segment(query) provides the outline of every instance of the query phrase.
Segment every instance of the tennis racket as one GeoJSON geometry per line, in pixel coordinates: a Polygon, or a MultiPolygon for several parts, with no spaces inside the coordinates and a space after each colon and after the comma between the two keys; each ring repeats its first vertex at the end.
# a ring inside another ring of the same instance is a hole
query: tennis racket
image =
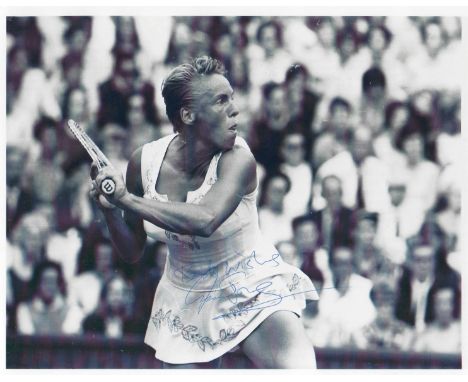
{"type": "MultiPolygon", "coordinates": [[[[114,168],[113,167],[109,160],[84,130],[80,127],[78,123],[70,119],[68,122],[68,126],[74,135],[86,150],[89,155],[99,170],[100,170],[107,166],[114,168]]],[[[112,195],[115,191],[116,186],[114,181],[110,178],[105,178],[101,183],[101,191],[107,195],[112,195]]]]}

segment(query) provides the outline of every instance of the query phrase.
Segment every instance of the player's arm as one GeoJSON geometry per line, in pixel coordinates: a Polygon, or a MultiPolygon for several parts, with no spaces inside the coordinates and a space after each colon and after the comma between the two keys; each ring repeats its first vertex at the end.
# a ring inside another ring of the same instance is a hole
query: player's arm
{"type": "MultiPolygon", "coordinates": [[[[143,252],[146,241],[146,233],[143,226],[143,220],[139,215],[130,210],[124,210],[123,218],[121,209],[115,209],[105,208],[106,202],[100,194],[98,201],[105,218],[111,237],[112,242],[120,255],[127,262],[135,262],[139,260],[143,252]]],[[[126,186],[129,192],[140,197],[144,195],[141,177],[141,148],[136,150],[129,162],[126,175],[126,186]]]]}
{"type": "MultiPolygon", "coordinates": [[[[251,153],[246,149],[239,147],[235,147],[223,154],[218,165],[218,180],[198,205],[179,202],[161,202],[154,200],[145,199],[133,193],[129,189],[126,193],[122,188],[121,182],[116,178],[116,191],[113,196],[106,196],[110,201],[128,213],[135,215],[160,227],[176,233],[208,237],[232,214],[239,204],[243,196],[254,190],[256,186],[256,163],[251,153]]],[[[98,184],[107,177],[114,177],[111,169],[104,169],[97,177],[98,184]]]]}

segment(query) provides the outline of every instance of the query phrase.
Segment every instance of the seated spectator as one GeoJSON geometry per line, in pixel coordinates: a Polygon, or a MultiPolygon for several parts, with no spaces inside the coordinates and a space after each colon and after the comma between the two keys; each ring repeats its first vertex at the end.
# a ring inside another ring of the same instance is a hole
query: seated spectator
{"type": "Polygon", "coordinates": [[[116,274],[105,282],[100,293],[99,306],[96,312],[92,313],[85,318],[82,325],[84,333],[94,335],[98,334],[110,338],[121,338],[125,335],[141,332],[138,327],[137,321],[133,317],[133,308],[134,298],[132,286],[121,276],[116,274]]]}
{"type": "Polygon", "coordinates": [[[69,298],[70,304],[79,306],[86,315],[95,311],[99,303],[99,298],[103,285],[112,277],[115,272],[113,248],[110,242],[103,239],[96,243],[94,249],[94,266],[91,270],[81,273],[73,279],[70,285],[70,291],[69,298]]]}
{"type": "Polygon", "coordinates": [[[397,276],[397,265],[392,262],[391,259],[387,258],[378,241],[377,230],[378,224],[378,215],[362,212],[358,214],[354,242],[354,257],[356,272],[362,276],[372,280],[384,276],[392,279],[397,276]]]}
{"type": "Polygon", "coordinates": [[[19,305],[17,311],[17,317],[18,333],[24,335],[52,335],[75,334],[79,333],[82,316],[81,311],[76,307],[69,306],[66,302],[66,287],[61,268],[59,264],[51,261],[45,261],[38,264],[34,271],[31,284],[32,299],[19,305]]]}
{"type": "Polygon", "coordinates": [[[304,215],[295,218],[292,222],[293,234],[293,243],[295,247],[296,266],[298,267],[315,282],[322,284],[324,280],[325,276],[329,274],[329,269],[327,264],[328,260],[328,255],[326,251],[319,246],[319,234],[316,224],[310,215],[304,215]]]}
{"type": "Polygon", "coordinates": [[[422,202],[422,207],[425,212],[434,207],[436,201],[437,189],[437,182],[440,171],[437,165],[425,158],[424,143],[421,132],[409,131],[402,136],[399,144],[406,158],[406,167],[402,170],[407,173],[406,177],[407,181],[405,198],[407,198],[409,203],[417,203],[422,202]]]}
{"type": "Polygon", "coordinates": [[[101,132],[102,142],[102,150],[113,166],[121,172],[124,177],[126,173],[128,160],[126,154],[127,138],[129,134],[128,130],[117,124],[109,123],[103,127],[101,132]]]}
{"type": "Polygon", "coordinates": [[[373,67],[364,72],[362,79],[362,92],[360,108],[360,119],[361,123],[370,128],[374,136],[378,135],[384,128],[385,110],[387,99],[387,90],[386,77],[382,70],[378,67],[373,67]]]}
{"type": "Polygon", "coordinates": [[[386,350],[409,351],[413,340],[413,333],[410,327],[401,321],[397,320],[394,316],[394,311],[396,295],[395,287],[390,283],[382,279],[376,282],[371,291],[370,296],[373,303],[376,309],[376,317],[372,322],[353,334],[352,339],[353,344],[359,349],[376,351],[377,350],[386,350]]]}
{"type": "Polygon", "coordinates": [[[434,320],[417,338],[413,350],[420,352],[441,353],[461,353],[461,341],[462,333],[460,320],[455,317],[456,296],[452,288],[442,288],[434,292],[434,320]]]}
{"type": "Polygon", "coordinates": [[[334,175],[327,175],[322,180],[322,196],[326,202],[325,208],[311,213],[318,230],[321,246],[329,250],[338,245],[351,245],[353,240],[352,233],[356,224],[354,211],[345,207],[342,202],[342,196],[343,192],[341,179],[334,175]]]}
{"type": "Polygon", "coordinates": [[[310,201],[312,185],[312,172],[310,166],[305,160],[305,149],[306,143],[305,138],[302,134],[293,132],[288,132],[284,135],[280,149],[281,156],[283,160],[279,167],[281,172],[288,176],[291,182],[291,188],[284,200],[284,208],[291,218],[304,214],[308,211],[308,206],[310,201]]]}
{"type": "Polygon", "coordinates": [[[330,280],[325,279],[319,301],[319,314],[322,319],[328,320],[333,329],[325,346],[340,347],[349,345],[351,340],[351,334],[356,331],[361,329],[366,325],[370,324],[375,317],[375,309],[370,299],[370,292],[373,284],[370,280],[359,275],[353,270],[353,254],[351,248],[342,246],[335,248],[330,258],[330,265],[332,276],[330,280]]]}
{"type": "Polygon", "coordinates": [[[370,130],[364,127],[360,127],[353,132],[349,145],[349,150],[343,151],[327,161],[318,169],[315,184],[313,191],[313,207],[318,210],[324,207],[325,202],[321,194],[321,180],[329,175],[335,175],[342,181],[343,197],[343,205],[349,208],[363,208],[369,212],[385,212],[390,206],[390,199],[388,193],[388,174],[384,165],[375,156],[371,155],[371,150],[372,136],[370,130]]]}
{"type": "Polygon", "coordinates": [[[127,116],[128,124],[128,132],[129,136],[125,148],[125,157],[129,158],[134,151],[145,143],[150,142],[159,138],[161,133],[154,124],[150,123],[146,117],[144,105],[145,100],[141,95],[135,94],[128,99],[129,107],[127,116]]]}
{"type": "MultiPolygon", "coordinates": [[[[407,264],[398,282],[399,289],[396,307],[396,317],[414,327],[418,333],[422,332],[425,328],[427,324],[434,321],[434,299],[435,293],[440,286],[448,287],[453,290],[456,296],[460,293],[460,281],[456,273],[448,268],[436,267],[436,251],[433,245],[426,243],[420,239],[415,239],[410,244],[407,264]]],[[[460,311],[459,300],[455,301],[455,317],[459,317],[460,311]]]]}
{"type": "Polygon", "coordinates": [[[249,140],[249,143],[256,160],[265,167],[266,171],[275,171],[280,160],[279,151],[284,132],[288,129],[288,125],[290,118],[286,100],[286,94],[282,85],[278,83],[269,82],[262,88],[263,94],[262,112],[260,113],[259,117],[255,119],[251,130],[252,134],[249,140]]]}
{"type": "Polygon", "coordinates": [[[262,183],[262,193],[259,206],[259,223],[262,234],[275,244],[284,240],[290,240],[292,236],[291,222],[292,218],[286,213],[284,206],[284,199],[291,187],[291,183],[288,177],[281,173],[274,173],[266,176],[262,183]]]}
{"type": "Polygon", "coordinates": [[[337,154],[345,149],[348,143],[353,127],[350,121],[352,115],[352,111],[350,103],[342,97],[334,97],[330,102],[328,109],[328,115],[325,121],[318,127],[319,131],[313,142],[313,149],[311,153],[311,158],[313,169],[316,170],[325,162],[337,154]]]}
{"type": "Polygon", "coordinates": [[[25,186],[24,172],[27,155],[27,151],[19,146],[7,145],[6,150],[6,230],[7,238],[10,239],[11,232],[24,214],[32,210],[33,205],[32,196],[30,192],[25,186]]]}
{"type": "MultiPolygon", "coordinates": [[[[151,316],[151,310],[156,288],[164,271],[167,255],[167,244],[160,242],[156,242],[146,246],[144,254],[140,263],[140,269],[138,273],[134,278],[135,292],[135,296],[139,296],[135,300],[134,316],[143,318],[151,316]]],[[[141,330],[143,331],[147,328],[144,326],[141,330]]]]}

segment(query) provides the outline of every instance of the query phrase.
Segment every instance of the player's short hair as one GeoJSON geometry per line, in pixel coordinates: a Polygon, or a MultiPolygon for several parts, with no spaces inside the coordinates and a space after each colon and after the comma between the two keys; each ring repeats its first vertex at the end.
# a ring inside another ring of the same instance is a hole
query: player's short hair
{"type": "Polygon", "coordinates": [[[216,74],[225,75],[225,69],[223,65],[219,60],[206,56],[202,56],[194,59],[189,63],[185,63],[178,66],[172,70],[164,81],[162,87],[162,95],[164,99],[166,107],[166,114],[174,127],[174,131],[178,132],[183,124],[180,116],[180,108],[193,105],[194,95],[191,88],[193,81],[207,75],[216,74]]]}

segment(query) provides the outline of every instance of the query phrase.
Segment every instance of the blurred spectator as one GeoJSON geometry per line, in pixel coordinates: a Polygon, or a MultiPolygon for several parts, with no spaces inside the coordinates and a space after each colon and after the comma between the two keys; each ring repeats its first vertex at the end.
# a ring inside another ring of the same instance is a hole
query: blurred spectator
{"type": "MultiPolygon", "coordinates": [[[[160,242],[156,242],[147,245],[139,267],[139,271],[134,281],[135,289],[135,295],[139,298],[135,298],[134,313],[134,317],[139,317],[143,319],[150,316],[156,288],[164,271],[167,255],[167,244],[160,242]]],[[[144,332],[146,328],[146,324],[139,328],[139,332],[144,332]]]]}
{"type": "Polygon", "coordinates": [[[115,43],[112,51],[114,55],[135,55],[140,49],[138,34],[135,25],[135,21],[133,17],[125,16],[121,16],[117,17],[112,17],[116,27],[115,30],[116,34],[115,39],[115,43]]]}
{"type": "Polygon", "coordinates": [[[138,325],[136,325],[136,319],[133,318],[133,304],[135,298],[131,284],[118,274],[113,276],[105,282],[100,293],[99,304],[97,311],[87,316],[84,320],[82,325],[84,334],[88,333],[93,335],[98,334],[102,335],[108,338],[121,338],[125,335],[138,333],[138,325]]]}
{"type": "Polygon", "coordinates": [[[369,279],[374,280],[380,277],[385,276],[393,280],[396,276],[397,266],[386,256],[384,251],[379,244],[379,239],[377,234],[378,220],[378,215],[375,213],[366,213],[362,211],[358,215],[354,241],[354,257],[356,272],[361,275],[369,279]]]}
{"type": "Polygon", "coordinates": [[[119,125],[112,123],[108,123],[103,128],[101,132],[102,142],[102,150],[113,166],[121,172],[123,176],[125,176],[127,167],[128,159],[126,149],[126,144],[129,133],[130,132],[119,125]]]}
{"type": "Polygon", "coordinates": [[[321,245],[331,251],[335,246],[343,245],[348,246],[352,245],[353,239],[352,234],[353,230],[356,225],[354,211],[344,206],[342,200],[343,193],[341,179],[334,175],[327,175],[322,180],[322,196],[327,203],[323,209],[313,212],[313,219],[317,226],[319,234],[321,245]]]}
{"type": "Polygon", "coordinates": [[[311,190],[312,186],[312,172],[310,166],[305,160],[305,150],[306,142],[305,138],[302,134],[293,132],[286,132],[283,138],[280,148],[280,153],[283,160],[279,167],[280,171],[286,175],[290,179],[291,187],[284,199],[284,210],[293,218],[307,212],[310,201],[311,190]]]}
{"type": "MultiPolygon", "coordinates": [[[[282,82],[285,74],[292,63],[292,59],[283,47],[283,27],[279,20],[268,20],[259,25],[256,35],[257,44],[252,46],[249,53],[250,57],[250,71],[249,76],[252,86],[252,98],[258,93],[260,88],[271,81],[278,82],[282,82]]],[[[254,106],[256,103],[254,99],[254,106]]]]}
{"type": "Polygon", "coordinates": [[[386,76],[379,67],[373,67],[364,72],[362,79],[362,94],[360,108],[360,117],[361,123],[370,128],[374,136],[379,134],[384,129],[385,110],[387,99],[387,91],[386,76]]]}
{"type": "Polygon", "coordinates": [[[110,242],[102,240],[94,245],[94,265],[93,269],[87,271],[77,275],[70,283],[70,289],[69,298],[70,304],[79,306],[85,314],[89,314],[95,311],[99,303],[99,297],[101,293],[103,285],[113,276],[116,271],[114,264],[114,256],[113,249],[110,242]]]}
{"type": "Polygon", "coordinates": [[[418,337],[414,345],[414,350],[420,352],[443,353],[461,353],[461,321],[455,317],[456,296],[453,289],[443,287],[434,292],[434,322],[430,324],[418,337]]]}
{"type": "Polygon", "coordinates": [[[8,17],[6,21],[6,33],[15,38],[15,43],[20,47],[24,49],[27,55],[27,60],[32,67],[36,67],[40,66],[42,59],[41,55],[42,51],[42,35],[37,25],[37,21],[35,17],[8,17]]]}
{"type": "Polygon", "coordinates": [[[310,215],[298,216],[292,221],[293,235],[293,243],[295,247],[296,266],[297,266],[315,282],[322,284],[326,275],[329,271],[328,265],[326,263],[328,260],[327,252],[319,247],[319,233],[316,224],[310,215]]]}
{"type": "Polygon", "coordinates": [[[45,259],[45,250],[46,242],[49,232],[49,226],[47,221],[44,217],[33,212],[23,215],[12,233],[12,242],[8,243],[7,252],[7,270],[10,284],[12,288],[12,293],[14,304],[27,300],[31,297],[30,284],[34,269],[39,262],[45,259]]]}
{"type": "Polygon", "coordinates": [[[262,192],[259,205],[259,224],[262,233],[274,244],[280,241],[292,239],[291,217],[285,213],[284,206],[284,199],[291,188],[291,183],[288,177],[281,173],[273,173],[266,176],[262,183],[262,192]]]}
{"type": "Polygon", "coordinates": [[[26,213],[32,210],[33,205],[32,200],[32,196],[29,190],[25,186],[24,171],[27,158],[27,154],[26,149],[16,146],[7,145],[6,150],[6,215],[7,219],[6,224],[6,230],[7,238],[11,239],[10,234],[22,216],[26,213]]]}
{"type": "Polygon", "coordinates": [[[320,125],[320,130],[313,143],[312,157],[311,157],[314,170],[316,170],[326,161],[345,149],[349,141],[353,128],[350,119],[352,112],[351,106],[349,102],[343,98],[339,97],[335,97],[330,101],[327,119],[320,125]]]}
{"type": "Polygon", "coordinates": [[[257,119],[253,122],[252,131],[252,136],[249,142],[256,160],[264,166],[267,171],[273,171],[277,165],[280,159],[279,150],[284,133],[288,129],[288,125],[290,118],[286,100],[286,94],[283,86],[278,83],[270,82],[263,87],[263,100],[262,111],[257,119]]]}
{"type": "Polygon", "coordinates": [[[160,132],[155,125],[149,122],[146,116],[144,106],[144,98],[139,94],[135,94],[128,99],[129,107],[127,116],[128,124],[128,132],[129,136],[125,145],[125,157],[129,158],[134,151],[146,143],[158,139],[160,136],[160,132]]]}
{"type": "Polygon", "coordinates": [[[122,53],[115,56],[114,69],[111,78],[99,85],[99,90],[100,108],[98,114],[98,126],[102,127],[107,123],[115,123],[126,127],[128,123],[127,119],[129,106],[128,101],[131,96],[136,93],[141,94],[144,100],[144,104],[145,114],[148,121],[155,124],[157,120],[157,114],[155,104],[155,90],[152,84],[142,79],[134,58],[132,54],[126,54],[122,53]]]}
{"type": "Polygon", "coordinates": [[[423,137],[421,133],[409,131],[401,136],[400,144],[405,155],[406,159],[406,167],[401,170],[407,172],[406,178],[407,180],[405,197],[409,203],[414,203],[419,205],[426,211],[432,208],[436,202],[437,186],[437,181],[439,174],[439,169],[437,165],[425,158],[423,137]]]}
{"type": "Polygon", "coordinates": [[[340,347],[349,345],[351,340],[351,334],[356,331],[361,329],[366,325],[370,324],[375,317],[375,309],[370,299],[370,293],[372,286],[372,282],[368,279],[361,276],[354,272],[353,267],[353,255],[352,250],[348,247],[336,247],[330,257],[330,265],[332,276],[331,280],[325,279],[319,301],[319,314],[323,320],[328,320],[333,327],[326,342],[326,346],[340,347]]]}
{"type": "Polygon", "coordinates": [[[457,298],[455,302],[455,317],[459,317],[460,310],[459,301],[459,290],[460,286],[458,277],[455,272],[448,269],[438,269],[436,265],[435,248],[418,240],[409,247],[408,265],[405,269],[399,281],[399,290],[396,307],[396,317],[414,327],[420,333],[425,327],[427,323],[431,323],[434,319],[434,296],[437,289],[442,287],[447,287],[453,290],[457,298]]]}
{"type": "Polygon", "coordinates": [[[369,212],[382,212],[388,209],[390,205],[388,190],[388,174],[384,165],[375,157],[371,153],[371,147],[372,139],[371,132],[366,127],[360,127],[354,131],[351,137],[350,144],[350,151],[343,151],[327,161],[318,169],[316,179],[320,181],[315,183],[315,189],[313,195],[313,203],[314,209],[319,209],[324,207],[324,201],[321,195],[321,179],[328,175],[334,175],[341,179],[343,190],[343,204],[349,208],[363,208],[369,212]]]}
{"type": "Polygon", "coordinates": [[[302,133],[306,139],[306,148],[310,148],[312,137],[312,125],[314,121],[316,109],[320,97],[308,88],[309,80],[309,74],[305,66],[296,63],[290,67],[286,73],[285,84],[290,115],[290,123],[295,127],[297,131],[302,133]]]}
{"type": "Polygon", "coordinates": [[[370,323],[352,335],[352,342],[357,348],[365,350],[390,350],[409,351],[413,341],[413,333],[410,327],[401,321],[397,320],[394,316],[394,309],[396,297],[396,291],[394,285],[382,280],[375,283],[371,290],[370,295],[372,302],[376,309],[376,318],[370,323]]]}
{"type": "Polygon", "coordinates": [[[32,298],[27,302],[22,303],[18,306],[17,315],[18,333],[25,335],[50,335],[77,334],[80,329],[82,314],[76,307],[70,307],[66,302],[66,287],[61,268],[59,264],[51,261],[45,261],[38,264],[34,270],[31,285],[32,298]]]}

